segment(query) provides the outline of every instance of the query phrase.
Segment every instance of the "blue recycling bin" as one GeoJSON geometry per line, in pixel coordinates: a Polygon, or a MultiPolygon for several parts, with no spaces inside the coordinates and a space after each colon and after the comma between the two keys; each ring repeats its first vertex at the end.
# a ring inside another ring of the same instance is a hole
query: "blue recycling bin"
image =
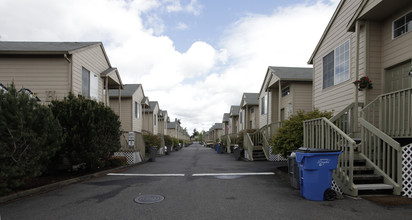
{"type": "Polygon", "coordinates": [[[216,143],[215,147],[216,147],[217,154],[220,154],[220,148],[219,143],[216,143]]]}
{"type": "Polygon", "coordinates": [[[338,158],[342,151],[334,151],[321,149],[307,148],[300,148],[296,153],[296,160],[298,164],[299,168],[300,188],[300,195],[309,200],[316,201],[321,201],[325,200],[325,191],[327,194],[331,191],[331,187],[333,172],[337,167],[338,158]]]}

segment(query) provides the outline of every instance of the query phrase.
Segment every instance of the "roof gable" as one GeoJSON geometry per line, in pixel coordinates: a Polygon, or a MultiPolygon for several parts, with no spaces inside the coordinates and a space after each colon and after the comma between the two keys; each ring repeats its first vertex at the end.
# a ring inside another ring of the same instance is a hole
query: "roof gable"
{"type": "Polygon", "coordinates": [[[308,64],[313,64],[313,61],[314,57],[319,49],[324,40],[332,25],[335,21],[336,18],[338,14],[342,8],[342,7],[345,2],[345,0],[341,0],[331,19],[328,24],[317,45],[308,62],[308,64]]]}
{"type": "Polygon", "coordinates": [[[66,53],[70,54],[74,53],[78,50],[86,48],[92,46],[100,46],[103,44],[100,42],[30,42],[8,41],[0,41],[0,54],[66,54],[66,53]]]}
{"type": "MultiPolygon", "coordinates": [[[[121,97],[131,97],[135,94],[136,90],[137,92],[140,86],[141,88],[141,84],[125,84],[123,90],[120,91],[121,95],[121,97]]],[[[118,89],[110,89],[109,92],[109,97],[118,97],[119,91],[118,89]]]]}

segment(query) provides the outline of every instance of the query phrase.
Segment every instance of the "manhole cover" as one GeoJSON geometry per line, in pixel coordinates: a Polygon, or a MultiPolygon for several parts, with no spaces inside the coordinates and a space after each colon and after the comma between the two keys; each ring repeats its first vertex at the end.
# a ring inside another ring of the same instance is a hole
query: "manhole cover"
{"type": "Polygon", "coordinates": [[[136,197],[134,201],[141,204],[147,204],[160,202],[164,200],[164,197],[160,195],[142,195],[137,197],[136,197]]]}

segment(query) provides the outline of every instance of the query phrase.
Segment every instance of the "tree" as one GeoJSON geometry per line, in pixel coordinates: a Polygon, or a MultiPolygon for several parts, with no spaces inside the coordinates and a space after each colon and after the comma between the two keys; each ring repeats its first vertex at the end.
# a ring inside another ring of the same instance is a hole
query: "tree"
{"type": "Polygon", "coordinates": [[[332,116],[332,112],[322,112],[317,109],[311,112],[305,113],[302,111],[298,111],[297,114],[293,115],[287,120],[283,121],[281,127],[278,131],[276,135],[272,138],[271,143],[273,151],[277,154],[281,154],[286,157],[288,151],[292,151],[296,150],[301,147],[303,147],[303,122],[307,120],[323,117],[329,118],[332,116]]]}
{"type": "Polygon", "coordinates": [[[85,164],[86,168],[93,169],[104,166],[105,161],[116,151],[120,150],[120,136],[121,134],[119,117],[108,107],[103,104],[86,98],[81,96],[77,97],[70,93],[69,96],[60,101],[52,101],[51,108],[53,113],[60,123],[63,128],[65,137],[64,142],[61,149],[58,153],[55,159],[56,164],[63,166],[63,161],[68,160],[70,165],[85,164]]]}
{"type": "Polygon", "coordinates": [[[58,122],[53,116],[49,108],[38,103],[36,99],[30,98],[27,93],[18,93],[13,83],[6,91],[0,90],[0,187],[0,195],[5,193],[23,184],[26,179],[41,175],[46,169],[51,157],[53,157],[60,146],[62,138],[62,130],[58,122]]]}
{"type": "Polygon", "coordinates": [[[194,128],[193,133],[191,137],[192,138],[197,137],[195,136],[199,136],[199,132],[195,129],[197,128],[194,128]]]}

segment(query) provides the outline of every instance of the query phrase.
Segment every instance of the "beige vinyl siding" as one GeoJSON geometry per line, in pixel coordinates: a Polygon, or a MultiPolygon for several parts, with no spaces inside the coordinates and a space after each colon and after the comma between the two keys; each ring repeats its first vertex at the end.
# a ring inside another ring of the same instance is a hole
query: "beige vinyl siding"
{"type": "MultiPolygon", "coordinates": [[[[128,131],[132,131],[132,118],[133,114],[132,110],[133,108],[132,103],[132,99],[130,98],[122,98],[121,101],[121,112],[120,116],[121,126],[122,130],[128,132],[128,131]]],[[[110,107],[118,116],[119,114],[119,102],[117,97],[113,98],[114,97],[110,98],[110,107]]]]}
{"type": "Polygon", "coordinates": [[[69,63],[64,59],[63,55],[59,56],[15,56],[9,55],[7,56],[0,56],[0,82],[6,86],[10,84],[14,81],[17,90],[24,88],[30,89],[44,104],[48,99],[47,94],[51,94],[48,91],[55,95],[54,99],[62,99],[69,94],[69,63]]]}
{"type": "MultiPolygon", "coordinates": [[[[287,95],[288,96],[281,97],[280,109],[284,109],[285,111],[285,119],[288,119],[293,112],[294,108],[293,107],[293,98],[292,94],[293,90],[291,85],[286,85],[281,88],[283,89],[289,86],[291,90],[291,94],[287,95]],[[289,109],[289,113],[288,111],[289,109]]],[[[276,119],[278,117],[277,115],[276,119]]]]}
{"type": "Polygon", "coordinates": [[[310,82],[297,82],[292,84],[292,91],[291,95],[293,96],[293,101],[294,105],[293,114],[297,113],[297,111],[302,110],[306,112],[308,112],[312,110],[312,83],[310,82]]]}
{"type": "Polygon", "coordinates": [[[132,97],[133,101],[132,106],[132,110],[131,114],[132,114],[133,127],[133,131],[137,132],[141,132],[143,127],[143,114],[142,110],[143,108],[141,105],[141,101],[143,98],[143,91],[141,86],[139,86],[139,87],[135,92],[132,97]],[[135,115],[135,102],[137,102],[140,106],[140,118],[136,118],[135,115]]]}
{"type": "Polygon", "coordinates": [[[381,2],[383,1],[381,0],[368,0],[368,1],[364,7],[360,15],[361,16],[362,16],[372,9],[374,7],[381,2]]]}
{"type": "Polygon", "coordinates": [[[341,9],[322,43],[317,52],[314,58],[314,78],[313,82],[314,94],[313,103],[314,107],[322,110],[329,110],[327,111],[335,110],[336,113],[354,101],[354,86],[352,82],[356,80],[354,78],[355,66],[356,38],[356,34],[350,32],[346,32],[346,27],[361,1],[345,1],[341,9]],[[323,57],[348,40],[350,40],[350,55],[351,53],[350,61],[350,79],[339,84],[323,89],[323,57]]]}
{"type": "Polygon", "coordinates": [[[73,69],[73,94],[82,94],[82,67],[83,67],[92,72],[98,76],[99,88],[99,97],[98,101],[104,102],[103,95],[103,80],[100,76],[100,72],[101,73],[106,70],[110,67],[108,63],[101,47],[99,46],[93,46],[83,50],[77,52],[72,55],[73,69]]]}
{"type": "Polygon", "coordinates": [[[385,69],[406,61],[412,58],[412,31],[406,33],[392,40],[392,22],[404,15],[408,12],[412,10],[412,2],[409,6],[404,8],[404,10],[392,16],[385,21],[383,25],[383,32],[382,36],[383,40],[382,49],[382,65],[385,69]]]}
{"type": "Polygon", "coordinates": [[[159,108],[157,104],[156,106],[153,113],[152,118],[153,121],[154,119],[154,115],[156,115],[156,124],[153,124],[153,134],[157,135],[158,133],[159,135],[159,128],[158,130],[159,126],[158,116],[157,114],[159,110],[159,108]]]}
{"type": "Polygon", "coordinates": [[[366,27],[367,37],[365,38],[370,39],[367,41],[366,50],[368,55],[365,58],[366,65],[365,69],[368,76],[371,80],[373,84],[373,89],[362,92],[367,94],[367,98],[366,103],[373,101],[376,97],[382,93],[383,89],[382,75],[383,73],[381,54],[382,54],[382,24],[379,22],[368,22],[366,27]]]}

